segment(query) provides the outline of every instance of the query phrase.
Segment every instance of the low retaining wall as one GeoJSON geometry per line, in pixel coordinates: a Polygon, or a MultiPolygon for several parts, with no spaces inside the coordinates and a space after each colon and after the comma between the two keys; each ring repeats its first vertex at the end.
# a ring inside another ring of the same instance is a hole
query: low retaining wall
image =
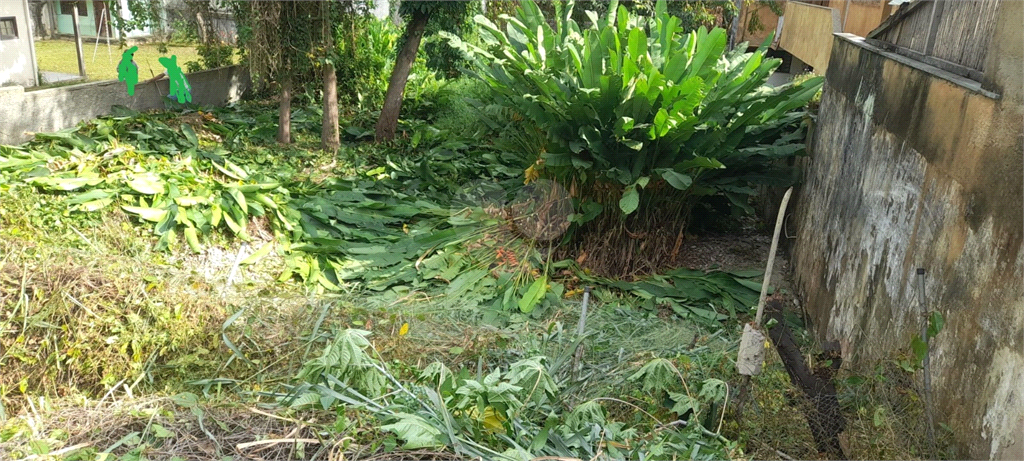
{"type": "MultiPolygon", "coordinates": [[[[136,86],[134,96],[128,96],[125,83],[117,81],[95,82],[27,92],[22,86],[0,87],[0,144],[19,144],[30,140],[35,132],[50,132],[74,126],[80,122],[111,113],[111,106],[120,105],[137,110],[160,109],[165,107],[170,82],[165,78],[157,81],[136,86]]],[[[252,86],[248,70],[240,66],[230,66],[195,73],[187,75],[194,104],[219,106],[239,100],[252,86]]]]}

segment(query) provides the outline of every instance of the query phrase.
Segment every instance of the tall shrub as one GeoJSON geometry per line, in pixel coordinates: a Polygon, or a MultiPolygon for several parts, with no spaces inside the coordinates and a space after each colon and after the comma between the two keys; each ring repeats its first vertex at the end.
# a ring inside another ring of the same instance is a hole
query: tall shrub
{"type": "MultiPolygon", "coordinates": [[[[655,14],[649,18],[636,16],[614,2],[603,16],[587,10],[590,25],[583,29],[572,18],[573,2],[555,4],[555,18],[547,19],[532,0],[524,0],[503,31],[482,15],[474,18],[480,27],[481,45],[473,45],[449,36],[454,45],[466,52],[476,75],[487,83],[495,97],[545,134],[545,145],[529,153],[537,161],[526,171],[527,181],[539,176],[558,180],[572,192],[578,207],[572,221],[582,225],[603,214],[608,227],[633,214],[667,216],[682,230],[686,226],[691,208],[703,198],[722,194],[735,206],[749,211],[748,200],[758,184],[786,185],[794,181],[792,171],[776,166],[776,160],[804,152],[798,127],[803,116],[800,110],[821,86],[821,77],[780,88],[765,87],[766,79],[782,61],[765,58],[766,45],[752,53],[726,50],[727,32],[720,28],[683,33],[680,19],[669,14],[664,0],[657,2],[655,14]]],[[[651,219],[649,225],[665,225],[665,219],[651,219]]]]}
{"type": "Polygon", "coordinates": [[[335,40],[337,53],[341,58],[337,66],[339,89],[339,93],[345,97],[350,104],[357,104],[363,108],[379,108],[382,103],[387,83],[387,79],[394,61],[395,50],[400,34],[399,30],[389,19],[378,19],[370,15],[352,15],[338,28],[335,40]]]}

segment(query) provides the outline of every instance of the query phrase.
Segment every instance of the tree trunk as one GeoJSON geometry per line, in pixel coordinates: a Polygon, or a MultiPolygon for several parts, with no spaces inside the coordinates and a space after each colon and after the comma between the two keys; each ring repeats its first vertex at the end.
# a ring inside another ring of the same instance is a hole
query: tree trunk
{"type": "Polygon", "coordinates": [[[34,25],[34,38],[39,38],[48,37],[49,34],[43,22],[43,12],[44,8],[47,4],[41,1],[29,2],[34,25]]]}
{"type": "Polygon", "coordinates": [[[197,21],[201,42],[203,44],[209,44],[208,38],[206,22],[203,17],[200,11],[196,11],[195,15],[197,21]]]}
{"type": "Polygon", "coordinates": [[[322,148],[335,154],[340,146],[339,119],[339,111],[337,95],[337,79],[335,67],[332,63],[326,63],[324,70],[324,85],[322,133],[322,148]]]}
{"type": "Polygon", "coordinates": [[[391,75],[382,110],[376,127],[375,140],[379,142],[394,139],[405,88],[412,65],[415,60],[423,33],[429,17],[429,13],[423,12],[416,12],[407,27],[407,39],[398,55],[391,75]]]}
{"type": "Polygon", "coordinates": [[[290,113],[292,94],[292,81],[291,76],[287,74],[287,69],[282,72],[283,80],[281,84],[281,91],[279,105],[279,124],[277,138],[278,142],[284,144],[291,143],[290,113]]]}
{"type": "Polygon", "coordinates": [[[839,436],[846,428],[846,421],[841,411],[832,377],[841,364],[841,358],[837,353],[829,359],[833,360],[829,367],[820,367],[812,371],[808,366],[802,353],[785,323],[783,312],[783,302],[778,298],[771,297],[766,303],[765,310],[768,319],[776,319],[776,324],[769,329],[769,335],[780,356],[793,384],[802,390],[807,400],[802,409],[809,424],[811,432],[820,453],[827,454],[828,459],[847,459],[839,436]]]}

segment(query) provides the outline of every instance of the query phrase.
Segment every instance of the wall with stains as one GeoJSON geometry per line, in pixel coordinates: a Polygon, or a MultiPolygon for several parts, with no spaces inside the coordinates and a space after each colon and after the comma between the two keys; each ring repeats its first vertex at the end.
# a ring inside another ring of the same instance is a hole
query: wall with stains
{"type": "Polygon", "coordinates": [[[912,335],[920,331],[921,320],[914,277],[918,266],[927,269],[926,291],[929,308],[943,312],[947,326],[932,342],[932,384],[939,420],[949,424],[962,446],[961,456],[977,459],[1024,459],[1024,237],[1024,91],[1022,79],[1024,36],[1019,24],[1024,2],[1003,1],[983,85],[872,47],[854,35],[836,34],[804,182],[795,212],[798,230],[793,252],[797,289],[802,296],[819,340],[839,340],[845,359],[854,366],[892,357],[899,350],[908,350],[912,335]]]}

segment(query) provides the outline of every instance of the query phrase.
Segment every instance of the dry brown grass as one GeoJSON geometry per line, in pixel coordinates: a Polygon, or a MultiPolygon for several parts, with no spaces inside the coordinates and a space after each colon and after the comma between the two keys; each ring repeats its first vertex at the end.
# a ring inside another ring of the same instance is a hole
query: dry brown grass
{"type": "Polygon", "coordinates": [[[25,392],[47,395],[65,395],[79,391],[96,397],[118,382],[139,383],[145,378],[152,379],[168,372],[160,364],[190,354],[197,361],[208,360],[218,345],[218,325],[225,315],[219,303],[199,294],[211,288],[198,282],[182,287],[147,278],[147,269],[123,258],[44,248],[21,240],[6,239],[2,246],[6,256],[0,263],[0,343],[0,388],[7,390],[1,396],[5,401],[25,392]]]}
{"type": "Polygon", "coordinates": [[[338,460],[347,459],[384,460],[419,459],[430,460],[460,459],[449,453],[430,451],[387,453],[380,447],[358,441],[349,432],[328,430],[334,421],[333,415],[320,412],[281,412],[232,403],[206,403],[185,406],[181,397],[126,398],[112,401],[71,402],[58,400],[45,403],[46,408],[35,407],[7,424],[9,440],[0,443],[0,459],[18,459],[29,456],[30,447],[46,446],[48,452],[79,459],[95,459],[99,453],[109,451],[115,459],[138,459],[161,460],[180,459],[193,460],[225,458],[259,460],[338,460]]]}

